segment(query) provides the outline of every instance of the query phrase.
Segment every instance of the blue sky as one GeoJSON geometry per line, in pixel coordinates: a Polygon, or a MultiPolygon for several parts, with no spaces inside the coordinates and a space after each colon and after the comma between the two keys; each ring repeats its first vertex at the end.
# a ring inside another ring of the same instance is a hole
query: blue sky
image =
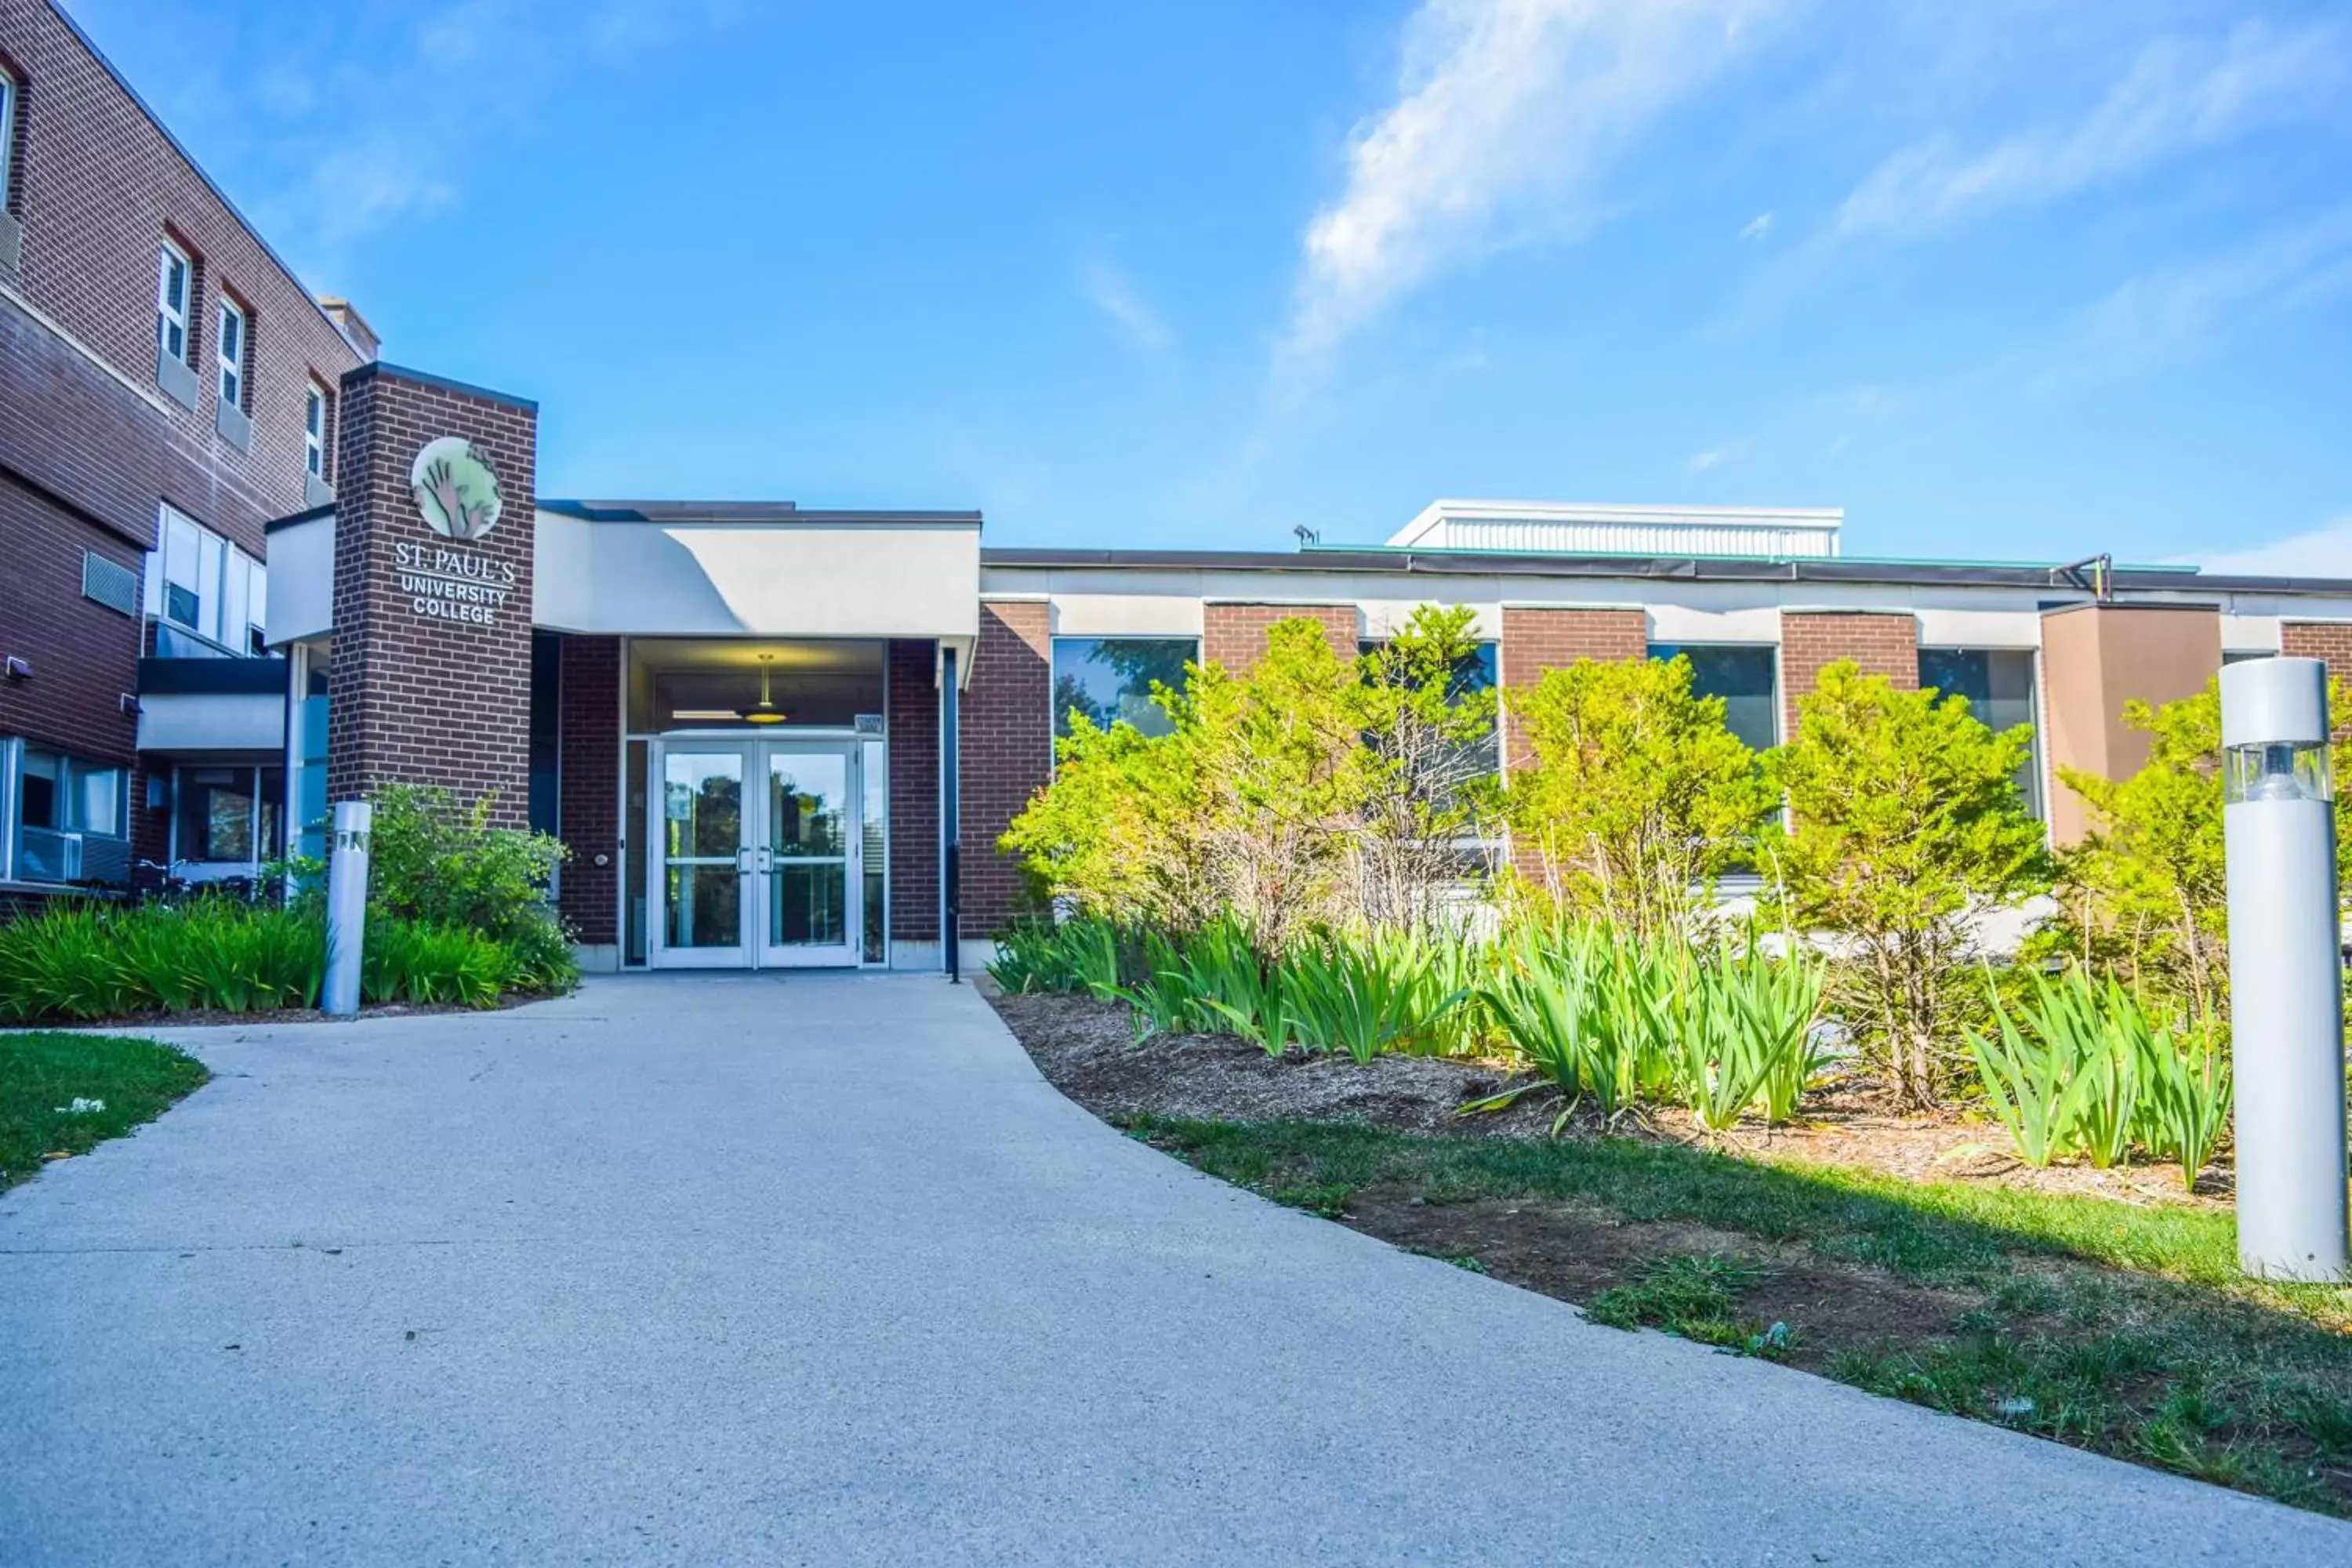
{"type": "Polygon", "coordinates": [[[387,358],[541,398],[542,494],[796,499],[805,505],[984,508],[993,542],[1287,548],[1298,522],[1335,542],[1380,540],[1436,496],[1847,507],[1849,553],[2055,559],[2098,552],[2352,574],[2352,17],[2341,5],[2167,0],[1476,0],[970,4],[726,0],[68,0],[76,16],[314,289],[349,294],[385,337],[387,358]]]}

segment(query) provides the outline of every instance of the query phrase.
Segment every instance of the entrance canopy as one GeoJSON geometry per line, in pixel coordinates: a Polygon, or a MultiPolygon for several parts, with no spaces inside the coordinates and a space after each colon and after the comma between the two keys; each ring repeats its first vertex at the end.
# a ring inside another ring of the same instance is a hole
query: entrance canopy
{"type": "Polygon", "coordinates": [[[935,640],[959,650],[965,668],[979,628],[980,516],[977,512],[807,511],[788,503],[606,502],[540,501],[537,517],[532,618],[538,627],[586,634],[676,637],[912,638],[935,640]]]}

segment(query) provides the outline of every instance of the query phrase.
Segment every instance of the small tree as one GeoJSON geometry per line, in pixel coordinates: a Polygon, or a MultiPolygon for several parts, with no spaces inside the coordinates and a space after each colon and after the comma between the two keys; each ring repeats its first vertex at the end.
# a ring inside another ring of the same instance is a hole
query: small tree
{"type": "Polygon", "coordinates": [[[1988,912],[2046,888],[2049,872],[2042,826],[2028,815],[2014,781],[2031,743],[2025,725],[1996,734],[1973,716],[1965,699],[1895,689],[1884,676],[1865,676],[1849,660],[1822,670],[1816,690],[1801,700],[1797,736],[1767,756],[1768,774],[1785,795],[1789,820],[1767,829],[1760,846],[1769,910],[1800,930],[1833,933],[1845,942],[1841,984],[1864,1047],[1883,1055],[1890,1088],[1901,1102],[1924,1109],[1937,1102],[1959,1019],[1978,998],[1979,986],[1964,973],[1976,925],[1988,912]]]}
{"type": "MultiPolygon", "coordinates": [[[[2063,767],[2058,776],[2089,805],[2095,829],[2061,857],[2057,917],[2037,936],[2035,946],[2119,973],[2144,996],[2185,1017],[2204,1021],[2226,1013],[2226,903],[2219,682],[2214,679],[2200,693],[2156,707],[2136,699],[2125,705],[2123,721],[2150,737],[2150,755],[2132,777],[2119,782],[2063,767]]],[[[2330,680],[2336,767],[2340,776],[2352,762],[2352,707],[2341,680],[2330,680]]],[[[2336,801],[2339,885],[2352,866],[2352,796],[2340,792],[2336,801]]]]}
{"type": "Polygon", "coordinates": [[[1366,786],[1356,852],[1357,912],[1377,923],[1420,925],[1435,921],[1464,879],[1464,842],[1479,837],[1495,815],[1496,694],[1486,680],[1473,679],[1480,657],[1471,607],[1418,607],[1402,632],[1361,658],[1361,737],[1367,753],[1366,786]]]}
{"type": "Polygon", "coordinates": [[[1679,657],[1670,661],[1579,662],[1546,671],[1533,689],[1511,700],[1533,753],[1534,766],[1512,777],[1507,801],[1515,836],[1539,856],[1544,890],[1565,907],[1625,926],[1646,939],[1680,930],[1714,878],[1753,850],[1752,836],[1770,813],[1774,798],[1752,752],[1725,727],[1725,701],[1692,694],[1689,661],[1679,657]]]}

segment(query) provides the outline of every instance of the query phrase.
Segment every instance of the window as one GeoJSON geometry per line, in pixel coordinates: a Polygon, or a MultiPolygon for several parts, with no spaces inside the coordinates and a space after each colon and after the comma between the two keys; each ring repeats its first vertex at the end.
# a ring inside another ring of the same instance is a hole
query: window
{"type": "Polygon", "coordinates": [[[4,69],[0,69],[0,213],[6,210],[12,188],[14,135],[19,89],[17,82],[4,69]]]}
{"type": "Polygon", "coordinates": [[[306,388],[304,440],[306,469],[310,475],[323,481],[327,479],[326,459],[326,445],[328,426],[328,394],[314,383],[306,388]]]}
{"type": "MultiPolygon", "coordinates": [[[[1447,684],[1446,698],[1449,704],[1457,704],[1470,696],[1495,689],[1498,684],[1498,644],[1481,641],[1455,661],[1447,684]]],[[[1499,738],[1491,724],[1485,737],[1475,744],[1475,762],[1480,770],[1488,773],[1500,771],[1499,738]]],[[[1376,654],[1387,644],[1381,639],[1360,639],[1359,655],[1368,658],[1376,654]]]]}
{"type": "Polygon", "coordinates": [[[68,882],[97,875],[95,858],[81,853],[80,840],[87,837],[119,842],[124,837],[123,816],[127,794],[127,772],[123,768],[79,761],[65,754],[27,744],[0,742],[0,773],[13,758],[16,771],[14,792],[0,790],[0,798],[14,798],[14,820],[2,824],[12,855],[13,876],[29,881],[68,882]]]}
{"type": "Polygon", "coordinates": [[[218,362],[216,391],[220,404],[241,410],[244,405],[245,362],[248,321],[244,309],[232,300],[223,297],[219,306],[216,350],[218,362]]]}
{"type": "Polygon", "coordinates": [[[2037,730],[2027,758],[2019,770],[2017,784],[2028,809],[2037,818],[2043,816],[2041,795],[2033,653],[2028,650],[1922,648],[1919,652],[1919,685],[1945,694],[1966,698],[1972,714],[1998,732],[2021,725],[2037,730]]]}
{"type": "Polygon", "coordinates": [[[1693,694],[1724,700],[1726,727],[1754,751],[1764,751],[1780,742],[1780,708],[1777,688],[1777,648],[1763,645],[1683,645],[1652,644],[1648,650],[1650,658],[1666,661],[1679,656],[1686,659],[1692,669],[1693,694]]]}
{"type": "Polygon", "coordinates": [[[160,247],[157,310],[158,349],[160,358],[184,363],[187,358],[188,313],[191,301],[192,267],[187,255],[168,240],[160,247]]]}
{"type": "Polygon", "coordinates": [[[1054,729],[1056,739],[1070,735],[1072,712],[1083,713],[1095,727],[1105,729],[1124,721],[1148,736],[1165,735],[1172,726],[1150,697],[1155,683],[1181,689],[1185,682],[1185,666],[1198,658],[1198,642],[1190,638],[1116,638],[1055,637],[1052,644],[1054,729]]]}
{"type": "Polygon", "coordinates": [[[221,653],[246,656],[266,653],[267,567],[169,505],[163,506],[157,546],[146,558],[146,614],[162,623],[154,650],[159,657],[201,657],[221,653]]]}

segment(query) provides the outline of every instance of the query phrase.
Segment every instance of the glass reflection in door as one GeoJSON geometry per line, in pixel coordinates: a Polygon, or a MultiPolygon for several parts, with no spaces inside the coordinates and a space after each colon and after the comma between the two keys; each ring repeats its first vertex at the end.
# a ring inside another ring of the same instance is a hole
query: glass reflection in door
{"type": "Polygon", "coordinates": [[[837,751],[803,753],[772,752],[769,758],[768,836],[771,864],[768,879],[767,942],[770,947],[817,948],[844,946],[847,942],[846,901],[848,866],[846,755],[837,751]]]}
{"type": "Polygon", "coordinates": [[[741,946],[741,880],[743,756],[738,752],[670,752],[664,756],[664,943],[671,949],[725,949],[741,946]]]}

